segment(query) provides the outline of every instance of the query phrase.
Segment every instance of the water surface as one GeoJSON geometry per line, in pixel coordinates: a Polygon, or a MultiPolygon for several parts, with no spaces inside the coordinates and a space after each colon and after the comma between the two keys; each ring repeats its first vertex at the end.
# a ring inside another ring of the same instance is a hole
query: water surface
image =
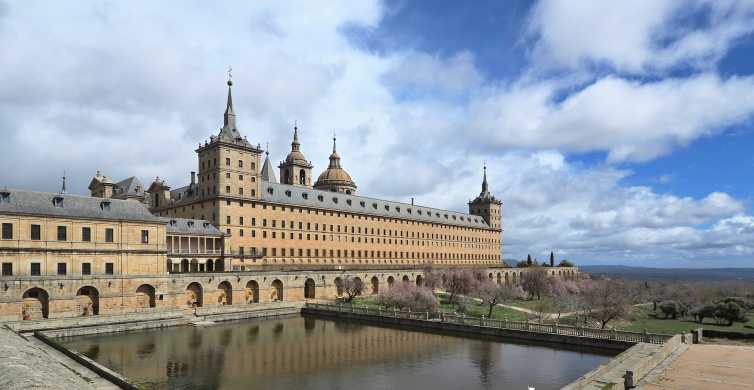
{"type": "Polygon", "coordinates": [[[610,358],[611,353],[537,345],[510,343],[366,325],[355,323],[297,316],[285,318],[226,323],[207,327],[179,327],[114,334],[85,336],[64,339],[67,346],[122,374],[149,389],[360,389],[466,389],[526,389],[527,385],[535,386],[537,390],[556,389],[572,381],[610,358]]]}

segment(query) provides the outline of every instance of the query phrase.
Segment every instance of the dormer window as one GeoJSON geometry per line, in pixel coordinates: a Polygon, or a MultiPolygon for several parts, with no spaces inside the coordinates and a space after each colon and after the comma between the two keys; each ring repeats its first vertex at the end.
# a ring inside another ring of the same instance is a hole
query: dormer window
{"type": "Polygon", "coordinates": [[[285,192],[286,196],[291,197],[292,194],[290,190],[286,190],[285,192]]]}
{"type": "Polygon", "coordinates": [[[317,197],[320,202],[323,202],[324,200],[324,196],[322,195],[318,195],[318,197],[317,197]]]}
{"type": "Polygon", "coordinates": [[[360,201],[360,205],[362,208],[365,207],[365,203],[364,201],[360,201]]]}
{"type": "Polygon", "coordinates": [[[189,227],[193,227],[194,225],[194,221],[187,221],[188,228],[189,227]]]}
{"type": "Polygon", "coordinates": [[[6,203],[10,203],[10,193],[6,191],[2,191],[4,192],[0,192],[0,204],[6,203]]]}
{"type": "Polygon", "coordinates": [[[274,191],[275,190],[271,187],[268,187],[267,190],[268,194],[273,195],[274,191]]]}
{"type": "Polygon", "coordinates": [[[389,211],[390,209],[389,205],[385,205],[384,207],[386,211],[389,211]]]}
{"type": "Polygon", "coordinates": [[[422,215],[422,211],[420,210],[419,210],[416,212],[420,215],[422,215]]]}
{"type": "Polygon", "coordinates": [[[396,210],[399,214],[401,210],[400,207],[396,207],[396,210]]]}
{"type": "Polygon", "coordinates": [[[303,199],[307,200],[308,198],[308,193],[304,192],[305,193],[301,193],[303,194],[301,195],[303,199]]]}
{"type": "Polygon", "coordinates": [[[52,202],[54,207],[57,207],[62,208],[63,206],[63,202],[64,198],[60,196],[57,196],[53,198],[52,202]]]}
{"type": "Polygon", "coordinates": [[[175,226],[177,223],[177,221],[173,219],[172,218],[169,222],[169,223],[171,226],[175,226]]]}
{"type": "Polygon", "coordinates": [[[410,208],[408,208],[407,211],[410,215],[412,213],[412,209],[410,208]]]}
{"type": "Polygon", "coordinates": [[[208,228],[210,224],[208,223],[210,222],[204,222],[203,225],[204,228],[208,228]]]}
{"type": "Polygon", "coordinates": [[[111,209],[111,202],[109,201],[103,201],[100,203],[100,207],[102,211],[110,211],[111,209]]]}
{"type": "Polygon", "coordinates": [[[373,203],[372,206],[375,210],[376,209],[378,208],[378,204],[377,203],[373,203]]]}
{"type": "Polygon", "coordinates": [[[349,198],[348,200],[347,198],[346,202],[350,207],[352,204],[352,202],[349,198]]]}
{"type": "Polygon", "coordinates": [[[337,197],[333,197],[332,199],[333,203],[337,204],[338,203],[338,199],[337,197]]]}

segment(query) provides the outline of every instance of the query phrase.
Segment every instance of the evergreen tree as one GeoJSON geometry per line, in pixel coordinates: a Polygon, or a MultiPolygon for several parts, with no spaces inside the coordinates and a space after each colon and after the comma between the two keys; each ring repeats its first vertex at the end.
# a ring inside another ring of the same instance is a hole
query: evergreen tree
{"type": "Polygon", "coordinates": [[[532,259],[530,254],[528,254],[527,257],[527,265],[531,266],[532,264],[532,259]]]}
{"type": "Polygon", "coordinates": [[[554,254],[551,250],[550,259],[550,267],[554,267],[554,254]]]}

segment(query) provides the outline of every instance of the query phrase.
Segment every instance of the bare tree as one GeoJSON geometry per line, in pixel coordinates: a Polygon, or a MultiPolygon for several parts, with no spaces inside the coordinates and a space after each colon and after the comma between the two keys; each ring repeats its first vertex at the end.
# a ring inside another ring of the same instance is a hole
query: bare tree
{"type": "Polygon", "coordinates": [[[423,268],[424,278],[424,285],[431,290],[437,289],[442,286],[442,274],[431,265],[433,264],[428,264],[423,268]]]}
{"type": "Polygon", "coordinates": [[[360,278],[356,277],[347,277],[341,281],[343,290],[346,296],[345,301],[350,303],[355,297],[361,295],[364,290],[364,283],[360,278]]]}
{"type": "Polygon", "coordinates": [[[538,267],[533,267],[521,277],[521,287],[532,297],[536,296],[538,300],[541,300],[541,295],[547,294],[550,283],[549,282],[546,270],[538,267]]]}
{"type": "Polygon", "coordinates": [[[547,281],[551,284],[548,289],[553,298],[552,308],[558,316],[556,318],[558,322],[563,312],[578,311],[580,308],[580,303],[579,294],[581,290],[577,282],[556,277],[550,277],[547,281]]]}
{"type": "Polygon", "coordinates": [[[476,296],[482,300],[483,304],[488,305],[488,317],[492,317],[492,312],[495,306],[501,303],[520,297],[522,292],[519,288],[503,284],[497,284],[491,281],[486,281],[479,286],[476,290],[476,296]]]}
{"type": "Polygon", "coordinates": [[[430,289],[424,287],[420,287],[410,283],[401,283],[379,294],[378,298],[378,302],[382,305],[388,308],[396,308],[400,310],[408,308],[414,311],[424,311],[433,312],[437,311],[439,304],[437,299],[430,289]]]}
{"type": "Polygon", "coordinates": [[[449,299],[449,303],[454,303],[456,295],[461,295],[468,294],[473,291],[478,282],[473,271],[466,269],[462,269],[458,270],[453,270],[449,272],[445,285],[448,293],[450,294],[449,299]]]}
{"type": "Polygon", "coordinates": [[[600,322],[600,326],[603,330],[609,322],[618,319],[626,317],[630,313],[631,307],[631,295],[629,289],[625,281],[620,280],[597,280],[583,292],[585,307],[589,316],[600,322]]]}

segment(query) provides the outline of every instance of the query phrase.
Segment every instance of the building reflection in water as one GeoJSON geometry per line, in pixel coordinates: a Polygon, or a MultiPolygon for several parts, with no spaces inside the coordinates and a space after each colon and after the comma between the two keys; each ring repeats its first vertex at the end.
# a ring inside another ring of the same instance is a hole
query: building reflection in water
{"type": "MultiPolygon", "coordinates": [[[[345,388],[348,381],[358,382],[371,375],[371,383],[360,388],[385,388],[395,376],[402,375],[402,384],[417,381],[418,386],[434,380],[436,388],[450,388],[468,383],[471,388],[500,388],[502,376],[516,375],[501,368],[506,344],[427,333],[302,317],[278,319],[229,323],[206,327],[183,327],[105,335],[84,336],[66,340],[67,345],[104,364],[148,388],[182,389],[267,388],[345,388]],[[424,372],[424,378],[417,378],[418,372],[424,372]]],[[[597,360],[566,374],[576,378],[607,358],[598,356],[597,360]]],[[[519,352],[515,358],[531,358],[519,352]]]]}

